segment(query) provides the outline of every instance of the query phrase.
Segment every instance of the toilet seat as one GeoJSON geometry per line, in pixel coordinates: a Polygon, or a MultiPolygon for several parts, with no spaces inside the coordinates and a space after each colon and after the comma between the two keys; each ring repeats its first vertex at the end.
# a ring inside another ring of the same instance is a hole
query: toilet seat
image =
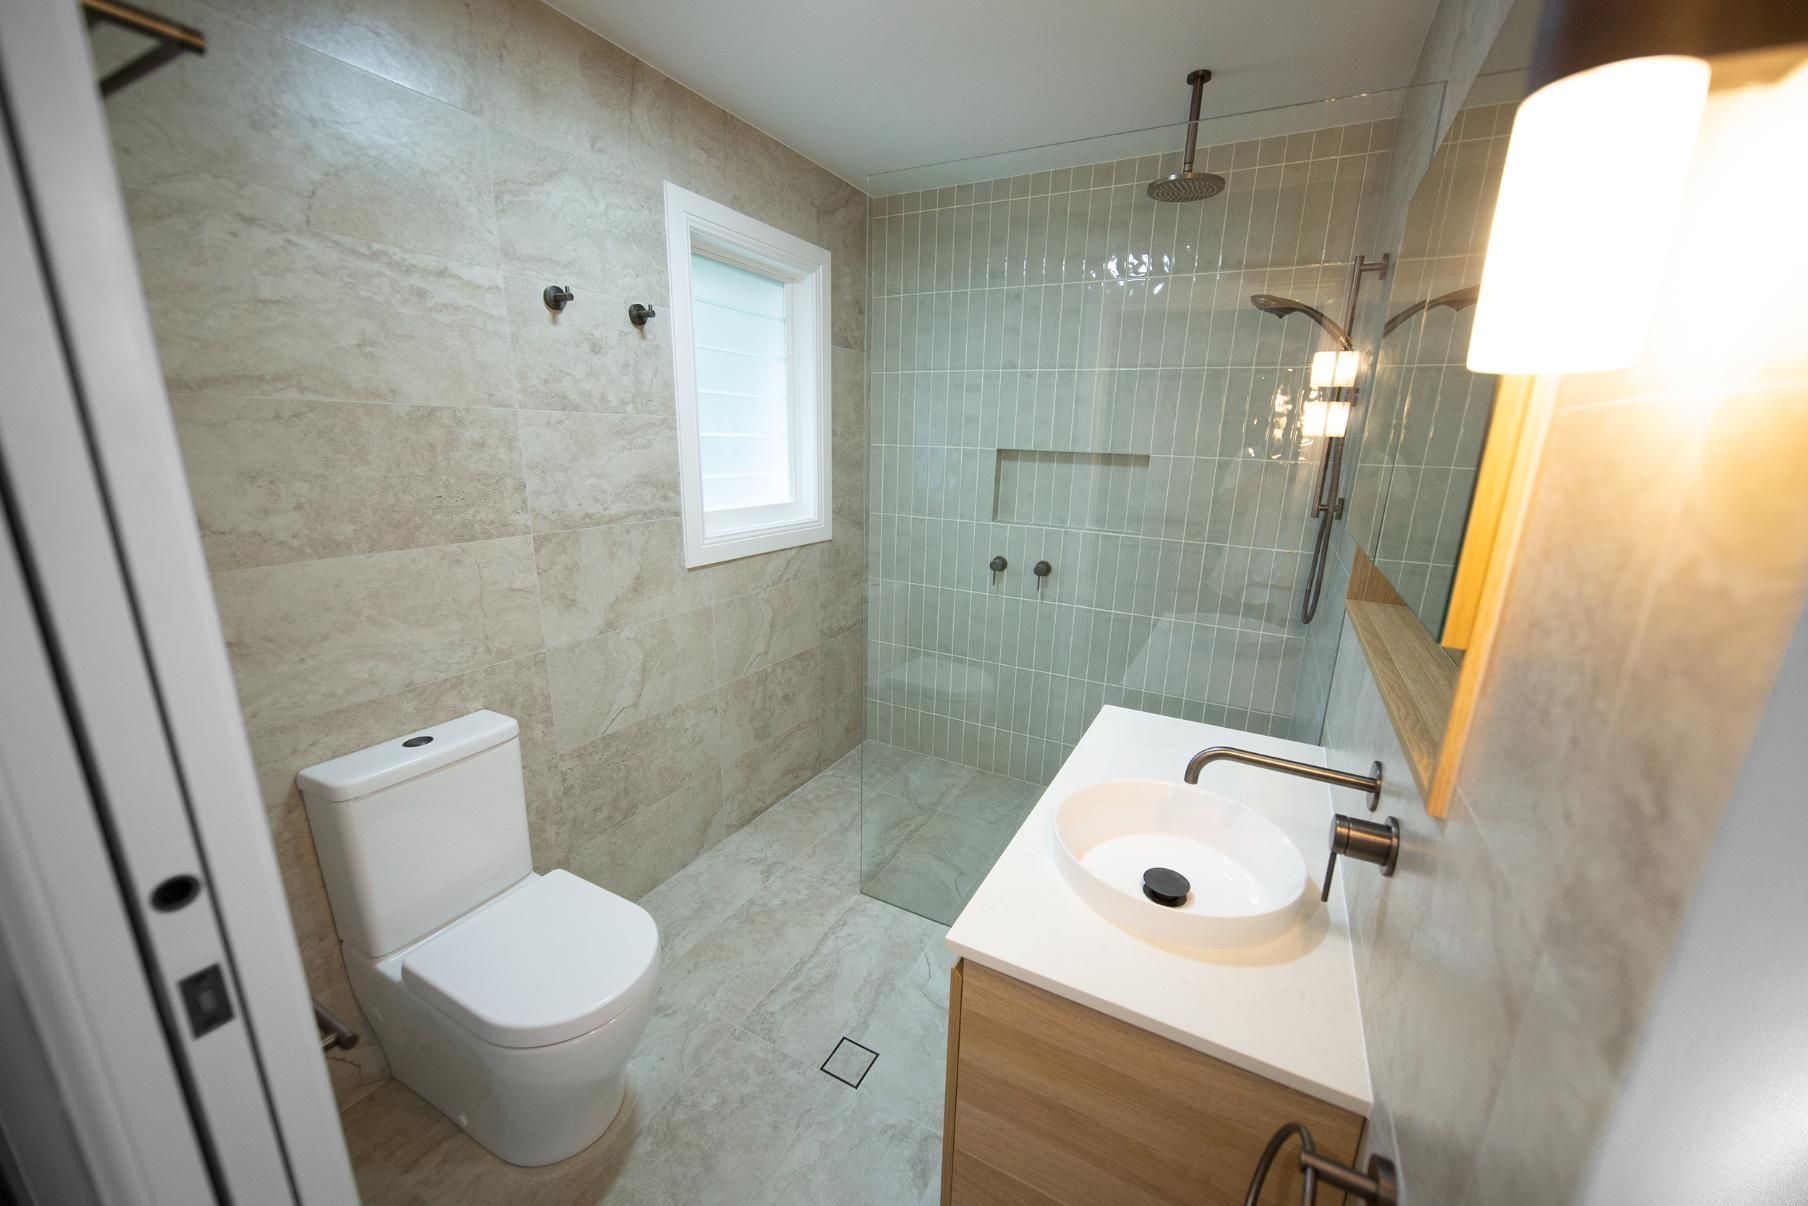
{"type": "Polygon", "coordinates": [[[402,980],[410,992],[445,1012],[483,1041],[507,1048],[541,1047],[571,1039],[610,1022],[636,1004],[656,978],[659,935],[652,917],[637,905],[564,870],[553,870],[542,876],[530,876],[504,894],[416,946],[402,959],[402,980]]]}

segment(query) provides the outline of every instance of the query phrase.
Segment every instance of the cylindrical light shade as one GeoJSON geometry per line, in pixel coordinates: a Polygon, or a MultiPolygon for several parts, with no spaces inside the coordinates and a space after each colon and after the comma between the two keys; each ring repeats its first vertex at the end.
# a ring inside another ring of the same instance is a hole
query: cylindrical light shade
{"type": "Polygon", "coordinates": [[[1360,357],[1356,351],[1325,350],[1315,353],[1311,362],[1310,385],[1316,389],[1339,388],[1349,388],[1355,386],[1360,357]]]}
{"type": "Polygon", "coordinates": [[[1347,401],[1323,401],[1310,399],[1305,402],[1302,418],[1302,434],[1309,438],[1341,438],[1345,436],[1351,408],[1347,401]]]}
{"type": "Polygon", "coordinates": [[[1637,360],[1650,320],[1669,240],[1675,229],[1711,73],[1706,61],[1682,56],[1659,56],[1612,63],[1557,80],[1528,97],[1517,111],[1496,206],[1467,361],[1470,370],[1485,373],[1571,373],[1622,369],[1637,360]]]}

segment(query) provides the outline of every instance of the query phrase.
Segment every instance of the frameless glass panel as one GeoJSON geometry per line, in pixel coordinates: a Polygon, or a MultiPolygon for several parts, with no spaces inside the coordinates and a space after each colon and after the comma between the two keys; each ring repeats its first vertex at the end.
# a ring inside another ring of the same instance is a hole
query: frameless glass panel
{"type": "Polygon", "coordinates": [[[702,254],[692,254],[693,323],[699,411],[703,493],[706,512],[788,503],[794,495],[791,469],[784,282],[702,254]]]}
{"type": "MultiPolygon", "coordinates": [[[[1306,673],[1309,655],[1334,656],[1335,642],[1311,651],[1298,609],[1315,528],[1308,517],[1327,440],[1302,428],[1312,354],[1338,346],[1314,320],[1257,309],[1252,295],[1283,295],[1344,321],[1354,254],[1370,248],[1393,153],[1394,120],[1410,94],[1390,93],[1201,122],[1199,169],[1224,176],[1218,196],[1185,204],[1152,201],[1147,182],[1178,170],[1184,125],[891,174],[870,180],[867,740],[863,750],[862,884],[868,893],[946,923],[957,914],[1101,706],[1109,704],[1316,741],[1330,673],[1306,673]]],[[[1328,604],[1318,623],[1335,628],[1341,609],[1328,604]]]]}

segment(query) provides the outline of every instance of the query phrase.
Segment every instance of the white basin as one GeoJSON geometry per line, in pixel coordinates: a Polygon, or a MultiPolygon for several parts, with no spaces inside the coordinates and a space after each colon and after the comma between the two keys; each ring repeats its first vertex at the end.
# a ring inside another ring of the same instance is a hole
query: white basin
{"type": "Polygon", "coordinates": [[[1067,883],[1095,911],[1124,928],[1162,941],[1195,948],[1243,947],[1266,942],[1290,930],[1305,914],[1301,904],[1309,880],[1301,850],[1278,826],[1252,809],[1197,787],[1162,780],[1122,779],[1091,784],[1064,798],[1053,812],[1053,853],[1067,883]],[[1161,866],[1185,875],[1192,889],[1177,908],[1156,903],[1143,894],[1144,871],[1161,866]]]}

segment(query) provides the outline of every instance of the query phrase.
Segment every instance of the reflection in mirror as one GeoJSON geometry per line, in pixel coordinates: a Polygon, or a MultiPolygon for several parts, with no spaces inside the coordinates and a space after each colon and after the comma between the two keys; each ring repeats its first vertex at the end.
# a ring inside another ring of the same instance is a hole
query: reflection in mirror
{"type": "Polygon", "coordinates": [[[1480,75],[1448,130],[1410,204],[1389,310],[1376,359],[1370,430],[1380,434],[1379,472],[1365,475],[1364,485],[1379,495],[1365,511],[1380,516],[1370,549],[1373,562],[1434,637],[1441,633],[1494,400],[1496,377],[1468,372],[1464,365],[1485,250],[1514,112],[1523,94],[1524,72],[1512,71],[1480,75]]]}

